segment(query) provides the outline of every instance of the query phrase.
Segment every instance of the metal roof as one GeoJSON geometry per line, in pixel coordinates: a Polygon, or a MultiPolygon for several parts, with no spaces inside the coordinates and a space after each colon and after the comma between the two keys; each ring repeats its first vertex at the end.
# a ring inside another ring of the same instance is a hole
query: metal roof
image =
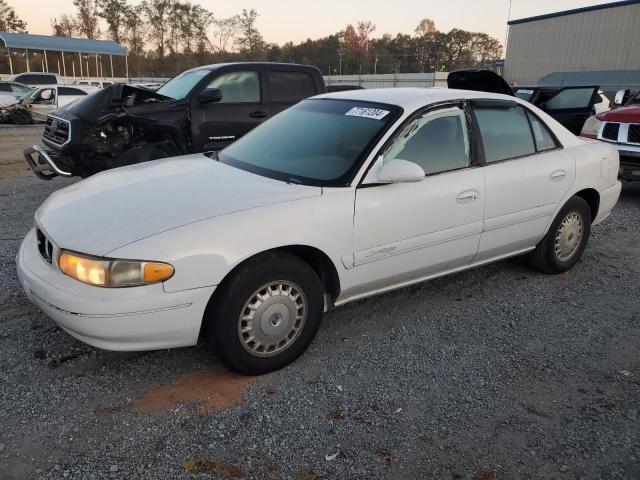
{"type": "Polygon", "coordinates": [[[127,56],[127,50],[112,40],[96,40],[57,36],[35,35],[22,33],[0,32],[0,39],[6,48],[71,52],[76,53],[102,54],[106,55],[127,56]]]}
{"type": "Polygon", "coordinates": [[[639,4],[640,0],[624,0],[603,4],[595,5],[587,7],[579,8],[553,13],[525,18],[509,21],[507,25],[514,25],[532,22],[535,21],[548,19],[582,13],[619,7],[628,5],[639,4]]]}

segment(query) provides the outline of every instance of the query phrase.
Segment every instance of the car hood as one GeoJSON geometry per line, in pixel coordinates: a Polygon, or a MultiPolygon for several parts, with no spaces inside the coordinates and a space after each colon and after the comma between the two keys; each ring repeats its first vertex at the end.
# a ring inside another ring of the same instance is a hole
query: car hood
{"type": "Polygon", "coordinates": [[[5,108],[10,106],[15,105],[19,102],[19,99],[14,96],[10,95],[6,94],[8,95],[0,95],[0,108],[5,108]]]}
{"type": "Polygon", "coordinates": [[[599,120],[615,122],[632,123],[640,123],[640,105],[631,105],[606,112],[597,116],[599,120]]]}
{"type": "Polygon", "coordinates": [[[120,247],[155,234],[195,222],[249,209],[322,195],[322,188],[285,183],[257,175],[217,162],[200,154],[154,161],[107,171],[93,176],[52,194],[36,212],[36,221],[59,247],[88,254],[103,256],[120,247]]]}

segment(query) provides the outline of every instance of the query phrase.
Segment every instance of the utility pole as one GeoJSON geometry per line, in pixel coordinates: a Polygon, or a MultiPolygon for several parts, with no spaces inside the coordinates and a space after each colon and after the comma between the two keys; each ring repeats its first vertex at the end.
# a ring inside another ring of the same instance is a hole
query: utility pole
{"type": "Polygon", "coordinates": [[[339,54],[339,75],[342,75],[342,51],[340,51],[339,54]]]}
{"type": "Polygon", "coordinates": [[[377,74],[377,67],[378,59],[378,55],[376,54],[374,62],[374,74],[377,74]]]}

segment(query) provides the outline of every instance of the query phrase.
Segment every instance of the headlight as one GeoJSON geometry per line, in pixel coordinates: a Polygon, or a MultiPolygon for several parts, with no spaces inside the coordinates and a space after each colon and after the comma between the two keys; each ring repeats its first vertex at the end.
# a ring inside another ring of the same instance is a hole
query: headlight
{"type": "Polygon", "coordinates": [[[595,139],[597,138],[598,131],[600,126],[602,122],[594,115],[588,118],[585,123],[579,136],[595,139]]]}
{"type": "Polygon", "coordinates": [[[124,287],[144,285],[160,282],[169,279],[174,273],[173,267],[167,263],[112,259],[93,257],[66,251],[62,251],[59,260],[60,271],[75,279],[88,284],[105,287],[124,287]]]}

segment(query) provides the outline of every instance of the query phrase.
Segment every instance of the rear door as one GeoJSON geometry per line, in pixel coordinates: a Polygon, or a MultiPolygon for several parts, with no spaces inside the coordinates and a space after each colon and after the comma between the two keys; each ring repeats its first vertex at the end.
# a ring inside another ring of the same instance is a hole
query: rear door
{"type": "Polygon", "coordinates": [[[200,104],[196,97],[193,101],[191,116],[193,147],[194,151],[220,150],[227,146],[264,121],[270,115],[265,93],[263,74],[259,67],[248,67],[244,69],[235,68],[231,71],[221,71],[205,84],[203,89],[214,88],[220,89],[222,93],[222,99],[217,103],[200,104]]]}
{"type": "Polygon", "coordinates": [[[594,114],[594,105],[600,98],[598,94],[599,86],[588,86],[586,87],[566,87],[561,89],[550,98],[548,98],[539,103],[534,101],[534,104],[549,114],[574,134],[579,135],[587,119],[594,114]]]}
{"type": "Polygon", "coordinates": [[[534,113],[515,102],[492,100],[470,101],[481,139],[486,183],[486,199],[484,215],[484,226],[476,262],[516,253],[534,247],[542,237],[558,204],[565,195],[575,178],[575,161],[572,155],[564,149],[544,123],[534,113]]]}

